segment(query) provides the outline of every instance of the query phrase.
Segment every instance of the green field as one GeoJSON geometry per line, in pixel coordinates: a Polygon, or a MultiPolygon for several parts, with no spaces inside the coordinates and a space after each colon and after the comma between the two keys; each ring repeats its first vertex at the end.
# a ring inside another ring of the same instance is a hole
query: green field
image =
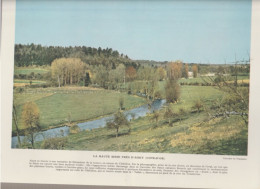
{"type": "Polygon", "coordinates": [[[74,89],[72,88],[61,88],[61,90],[51,89],[39,89],[41,90],[33,89],[29,89],[22,93],[16,93],[14,96],[15,104],[17,104],[18,118],[18,124],[21,129],[23,124],[21,118],[22,107],[24,103],[29,101],[33,101],[37,104],[40,111],[40,124],[43,128],[47,128],[51,126],[55,126],[61,124],[66,124],[68,121],[68,117],[69,113],[72,121],[88,120],[109,114],[112,114],[118,110],[119,106],[119,98],[124,98],[124,107],[127,109],[139,106],[145,103],[145,99],[139,97],[127,95],[128,94],[113,91],[103,90],[90,90],[84,87],[78,87],[74,89]]]}
{"type": "Polygon", "coordinates": [[[179,108],[183,108],[186,110],[190,110],[194,103],[199,100],[203,101],[206,105],[210,105],[211,104],[217,99],[223,97],[223,92],[219,91],[219,90],[212,87],[204,86],[182,86],[181,89],[181,96],[179,102],[171,105],[173,109],[174,110],[178,110],[179,108]]]}
{"type": "Polygon", "coordinates": [[[32,84],[39,84],[46,83],[46,81],[34,80],[28,80],[16,79],[15,78],[14,83],[23,83],[30,84],[28,83],[32,82],[32,84]]]}
{"type": "MultiPolygon", "coordinates": [[[[209,78],[210,77],[205,77],[207,76],[203,77],[191,78],[184,78],[178,79],[180,80],[177,82],[182,83],[184,82],[185,83],[205,83],[205,80],[207,82],[211,82],[209,78]]],[[[214,78],[216,77],[211,77],[214,78]]]]}
{"type": "MultiPolygon", "coordinates": [[[[201,77],[193,78],[183,78],[179,79],[178,83],[192,84],[196,83],[201,84],[209,83],[213,83],[213,82],[216,77],[217,76],[199,76],[201,77]]],[[[238,81],[249,80],[249,76],[237,76],[237,79],[238,81]]],[[[235,77],[234,76],[230,76],[227,78],[231,80],[235,80],[235,77]]]]}
{"type": "Polygon", "coordinates": [[[26,75],[31,73],[34,72],[34,74],[40,73],[40,74],[49,72],[50,71],[47,67],[46,69],[42,68],[38,68],[28,67],[30,68],[24,67],[18,67],[20,68],[15,68],[14,73],[15,74],[26,74],[26,75]]]}

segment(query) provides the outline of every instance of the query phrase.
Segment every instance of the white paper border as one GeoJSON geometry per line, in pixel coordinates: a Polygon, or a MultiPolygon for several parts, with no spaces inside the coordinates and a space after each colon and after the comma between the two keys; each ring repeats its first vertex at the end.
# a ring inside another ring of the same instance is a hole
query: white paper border
{"type": "MultiPolygon", "coordinates": [[[[145,153],[145,156],[163,156],[166,160],[162,163],[196,164],[229,165],[229,175],[199,176],[169,176],[125,174],[126,175],[113,174],[105,175],[85,173],[57,172],[46,169],[34,169],[28,168],[28,159],[65,160],[99,161],[91,156],[94,154],[112,154],[143,155],[139,153],[99,152],[73,151],[30,150],[20,149],[11,149],[11,141],[12,97],[14,55],[15,17],[15,0],[3,0],[1,55],[1,130],[2,128],[1,139],[2,144],[1,155],[2,175],[1,182],[20,183],[40,183],[57,184],[94,185],[129,186],[177,187],[208,188],[240,188],[247,189],[259,188],[260,184],[259,180],[260,176],[260,116],[258,115],[260,111],[260,80],[259,76],[260,64],[260,35],[259,37],[260,29],[259,25],[260,21],[260,1],[253,0],[252,17],[251,56],[250,93],[249,135],[249,144],[247,160],[242,160],[227,161],[222,158],[229,156],[211,155],[192,155],[170,154],[153,154],[145,153]]],[[[160,159],[155,162],[160,162],[160,159]]]]}

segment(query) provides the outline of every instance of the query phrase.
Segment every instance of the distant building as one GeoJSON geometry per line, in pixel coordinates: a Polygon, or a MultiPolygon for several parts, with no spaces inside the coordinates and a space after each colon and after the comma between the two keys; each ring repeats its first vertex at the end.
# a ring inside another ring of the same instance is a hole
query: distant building
{"type": "Polygon", "coordinates": [[[208,73],[203,76],[211,76],[209,77],[215,76],[215,73],[208,73]]]}

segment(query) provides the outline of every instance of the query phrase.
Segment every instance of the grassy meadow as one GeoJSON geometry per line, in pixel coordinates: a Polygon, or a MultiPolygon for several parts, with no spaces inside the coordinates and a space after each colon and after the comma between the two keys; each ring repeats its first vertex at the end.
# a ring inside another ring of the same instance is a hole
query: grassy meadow
{"type": "MultiPolygon", "coordinates": [[[[88,120],[100,117],[105,115],[112,114],[117,111],[119,107],[118,102],[120,98],[124,98],[124,107],[127,109],[133,108],[141,105],[145,103],[145,99],[135,96],[131,96],[124,93],[120,93],[115,91],[111,91],[100,89],[94,89],[86,87],[63,87],[59,89],[54,88],[42,89],[30,89],[26,90],[22,93],[14,93],[14,103],[17,105],[18,123],[22,127],[23,123],[21,118],[22,108],[25,103],[31,101],[35,102],[40,110],[40,124],[44,129],[64,124],[68,124],[69,115],[72,122],[76,122],[88,120]]],[[[13,127],[14,130],[14,124],[13,127]]]]}
{"type": "Polygon", "coordinates": [[[14,74],[28,74],[35,73],[33,74],[41,73],[39,74],[50,72],[50,67],[46,67],[48,66],[44,67],[15,67],[14,72],[14,74]]]}
{"type": "Polygon", "coordinates": [[[44,84],[46,83],[45,81],[37,80],[28,80],[22,79],[24,80],[18,79],[14,79],[14,86],[17,87],[22,87],[30,85],[40,84],[44,84]]]}

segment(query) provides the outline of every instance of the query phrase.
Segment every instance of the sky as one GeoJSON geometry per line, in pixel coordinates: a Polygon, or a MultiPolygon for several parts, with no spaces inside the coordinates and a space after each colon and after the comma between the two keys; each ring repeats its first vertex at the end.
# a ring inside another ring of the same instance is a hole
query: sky
{"type": "Polygon", "coordinates": [[[189,63],[228,63],[249,58],[250,48],[251,16],[251,0],[136,0],[36,0],[16,0],[16,19],[15,44],[40,44],[44,46],[82,46],[107,48],[111,48],[129,56],[131,59],[140,60],[171,61],[178,60],[189,63]]]}

